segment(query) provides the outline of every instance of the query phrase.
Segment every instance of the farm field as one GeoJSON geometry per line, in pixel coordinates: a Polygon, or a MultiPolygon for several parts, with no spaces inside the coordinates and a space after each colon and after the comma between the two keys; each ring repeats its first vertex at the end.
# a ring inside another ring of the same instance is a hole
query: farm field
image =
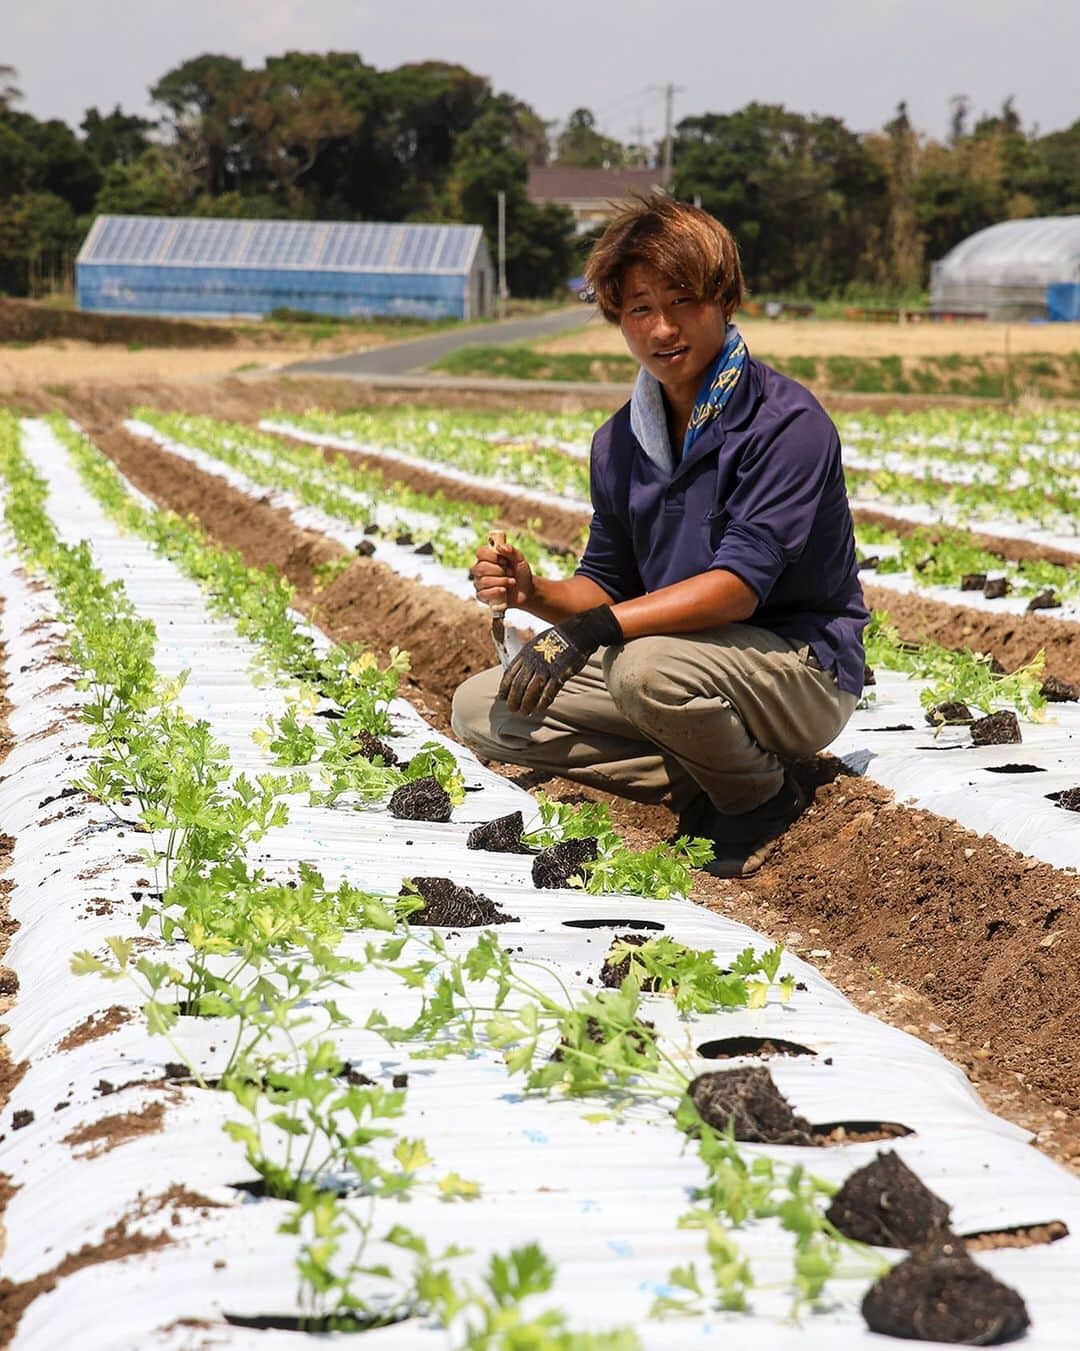
{"type": "MultiPolygon", "coordinates": [[[[773,321],[740,316],[740,328],[755,356],[823,394],[912,396],[1006,401],[1075,400],[1080,397],[1080,332],[1075,324],[912,323],[900,325],[810,319],[773,321]]],[[[631,384],[637,371],[619,331],[598,317],[576,332],[527,344],[464,347],[441,360],[437,370],[462,377],[497,377],[529,380],[631,384]]]]}
{"type": "MultiPolygon", "coordinates": [[[[313,406],[286,388],[104,400],[47,399],[0,417],[8,751],[0,779],[12,937],[4,1171],[19,1179],[6,1201],[2,1344],[34,1346],[296,1346],[335,1330],[380,1346],[617,1348],[721,1345],[744,1336],[777,1347],[877,1346],[909,1325],[919,1258],[888,1275],[928,1235],[950,1239],[954,1269],[982,1283],[970,1335],[1027,1333],[1030,1347],[1065,1346],[1079,1315],[1071,1279],[1080,1220],[1080,1063],[1075,1056],[1080,935],[1080,539],[1076,500],[1080,415],[852,414],[841,427],[873,622],[865,705],[806,778],[817,799],[761,875],[737,886],[703,876],[699,842],[665,843],[666,814],[498,772],[445,735],[453,686],[495,657],[464,569],[492,526],[508,528],[548,576],[571,572],[587,517],[588,437],[604,414],[313,406]],[[886,1187],[915,1188],[908,1227],[873,1203],[886,1187]]],[[[932,1345],[955,1339],[944,1322],[920,1330],[932,1345]]]]}

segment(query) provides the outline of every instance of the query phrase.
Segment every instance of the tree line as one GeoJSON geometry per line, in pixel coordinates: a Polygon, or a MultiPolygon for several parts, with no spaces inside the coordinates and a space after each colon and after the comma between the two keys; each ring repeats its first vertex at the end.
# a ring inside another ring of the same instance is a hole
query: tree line
{"type": "MultiPolygon", "coordinates": [[[[514,295],[550,295],[581,267],[583,246],[565,209],[528,200],[528,175],[533,164],[655,165],[659,147],[625,144],[602,133],[589,109],[576,109],[559,129],[546,124],[531,107],[460,65],[428,61],[380,71],[352,53],[286,53],[252,69],[231,56],[205,55],[176,65],[149,89],[157,117],[89,108],[77,130],[58,120],[39,120],[22,109],[16,71],[0,66],[0,292],[40,295],[64,275],[93,216],[101,212],[271,218],[464,221],[482,224],[494,240],[498,191],[506,192],[508,281],[514,295]]],[[[902,104],[880,132],[858,135],[837,118],[805,115],[769,103],[685,118],[675,128],[673,192],[717,214],[739,239],[752,290],[813,295],[910,295],[925,287],[929,264],[973,231],[1006,217],[1080,212],[1080,122],[1046,136],[1024,128],[1011,99],[997,113],[976,118],[961,98],[954,100],[950,134],[941,142],[916,133],[902,104]]]]}

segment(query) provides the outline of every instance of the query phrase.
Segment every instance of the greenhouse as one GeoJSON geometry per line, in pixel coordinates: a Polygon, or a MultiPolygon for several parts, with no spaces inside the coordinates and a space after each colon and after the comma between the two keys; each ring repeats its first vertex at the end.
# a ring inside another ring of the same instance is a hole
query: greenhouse
{"type": "Polygon", "coordinates": [[[995,320],[1080,320],[1080,216],[1008,220],[982,230],[962,241],[931,268],[931,305],[935,310],[984,314],[995,320]]]}
{"type": "Polygon", "coordinates": [[[284,309],[345,317],[389,316],[472,319],[489,314],[494,290],[493,270],[481,227],[475,225],[239,220],[102,215],[93,224],[76,261],[76,288],[79,308],[86,311],[210,317],[259,317],[284,309]]]}

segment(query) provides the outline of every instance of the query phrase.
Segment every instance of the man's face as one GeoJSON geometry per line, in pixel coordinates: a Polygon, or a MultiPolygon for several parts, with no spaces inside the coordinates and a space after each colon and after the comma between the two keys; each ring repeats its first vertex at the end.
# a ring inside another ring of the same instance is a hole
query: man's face
{"type": "Polygon", "coordinates": [[[723,344],[726,326],[721,307],[713,302],[701,302],[646,263],[632,263],[626,268],[622,280],[622,302],[619,324],[631,355],[663,385],[674,391],[696,391],[705,372],[723,344]]]}

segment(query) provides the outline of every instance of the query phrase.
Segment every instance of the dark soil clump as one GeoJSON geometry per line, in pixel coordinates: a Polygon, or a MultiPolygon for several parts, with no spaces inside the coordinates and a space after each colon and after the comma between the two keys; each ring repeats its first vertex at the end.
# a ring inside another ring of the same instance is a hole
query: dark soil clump
{"type": "Polygon", "coordinates": [[[1041,686],[1041,694],[1050,702],[1075,702],[1080,701],[1080,685],[1051,674],[1045,677],[1041,686]]]}
{"type": "Polygon", "coordinates": [[[972,741],[976,745],[1016,744],[1022,741],[1017,715],[1012,710],[1002,710],[979,719],[972,723],[971,728],[972,741]]]}
{"type": "Polygon", "coordinates": [[[849,1238],[872,1245],[911,1249],[947,1232],[952,1207],[927,1188],[895,1152],[878,1152],[874,1161],[850,1174],[835,1196],[826,1214],[827,1219],[849,1238]]]}
{"type": "Polygon", "coordinates": [[[1063,791],[1057,796],[1056,801],[1058,807],[1072,812],[1080,812],[1080,785],[1063,791]]]}
{"type": "Polygon", "coordinates": [[[873,1284],[862,1301],[861,1312],[871,1330],[895,1337],[957,1344],[996,1345],[1018,1338],[1031,1322],[1021,1296],[974,1263],[958,1240],[931,1245],[910,1256],[873,1284]]]}
{"type": "MultiPolygon", "coordinates": [[[[435,877],[418,877],[410,879],[412,889],[423,898],[425,906],[412,917],[415,921],[434,926],[459,928],[517,922],[516,917],[502,913],[490,899],[466,887],[460,887],[449,878],[435,877]]],[[[401,895],[409,895],[409,887],[402,887],[401,895]]]]}
{"type": "Polygon", "coordinates": [[[961,701],[947,701],[933,706],[926,711],[926,722],[932,726],[971,724],[974,720],[974,716],[969,706],[961,701]]]}
{"type": "Polygon", "coordinates": [[[365,557],[372,557],[375,553],[375,545],[368,539],[363,539],[354,545],[354,551],[358,556],[365,557]]]}
{"type": "Polygon", "coordinates": [[[984,587],[983,592],[984,596],[989,599],[1003,598],[1008,594],[1011,588],[1007,579],[1003,578],[995,578],[987,581],[984,587]]]}
{"type": "MultiPolygon", "coordinates": [[[[650,940],[638,934],[628,933],[616,935],[601,967],[600,980],[603,985],[618,989],[630,973],[631,954],[627,953],[620,961],[613,961],[611,954],[616,944],[623,943],[637,948],[650,940]]],[[[658,977],[639,976],[642,993],[656,993],[660,987],[658,977]]]]}
{"type": "Polygon", "coordinates": [[[984,573],[970,573],[962,576],[960,587],[961,591],[979,591],[983,590],[987,583],[987,575],[984,573]]]}
{"type": "Polygon", "coordinates": [[[381,739],[365,729],[360,729],[356,735],[356,741],[361,754],[367,759],[372,761],[377,757],[381,757],[385,766],[396,766],[399,762],[397,754],[381,739]]]}
{"type": "Polygon", "coordinates": [[[584,864],[598,858],[598,842],[595,836],[575,839],[565,840],[541,851],[535,858],[532,869],[532,881],[537,888],[558,888],[567,886],[571,878],[576,874],[581,875],[584,864]]]}
{"type": "Polygon", "coordinates": [[[755,1067],[709,1072],[696,1077],[688,1086],[688,1094],[703,1121],[715,1130],[725,1131],[731,1121],[736,1139],[741,1141],[809,1146],[815,1144],[810,1123],[794,1112],[775,1084],[767,1068],[755,1067]]]}
{"type": "Polygon", "coordinates": [[[1027,607],[1028,612],[1059,607],[1061,603],[1054,589],[1046,589],[1033,596],[1029,601],[1027,607]]]}
{"type": "Polygon", "coordinates": [[[396,789],[389,800],[389,812],[396,818],[444,823],[449,822],[452,808],[449,796],[433,776],[426,776],[405,784],[396,789]]]}
{"type": "Polygon", "coordinates": [[[435,552],[433,543],[429,540],[415,547],[414,553],[418,555],[431,556],[435,552]]]}
{"type": "Polygon", "coordinates": [[[523,816],[519,810],[507,815],[479,825],[472,829],[467,838],[467,847],[472,850],[505,853],[526,853],[531,852],[522,844],[523,824],[523,816]]]}

